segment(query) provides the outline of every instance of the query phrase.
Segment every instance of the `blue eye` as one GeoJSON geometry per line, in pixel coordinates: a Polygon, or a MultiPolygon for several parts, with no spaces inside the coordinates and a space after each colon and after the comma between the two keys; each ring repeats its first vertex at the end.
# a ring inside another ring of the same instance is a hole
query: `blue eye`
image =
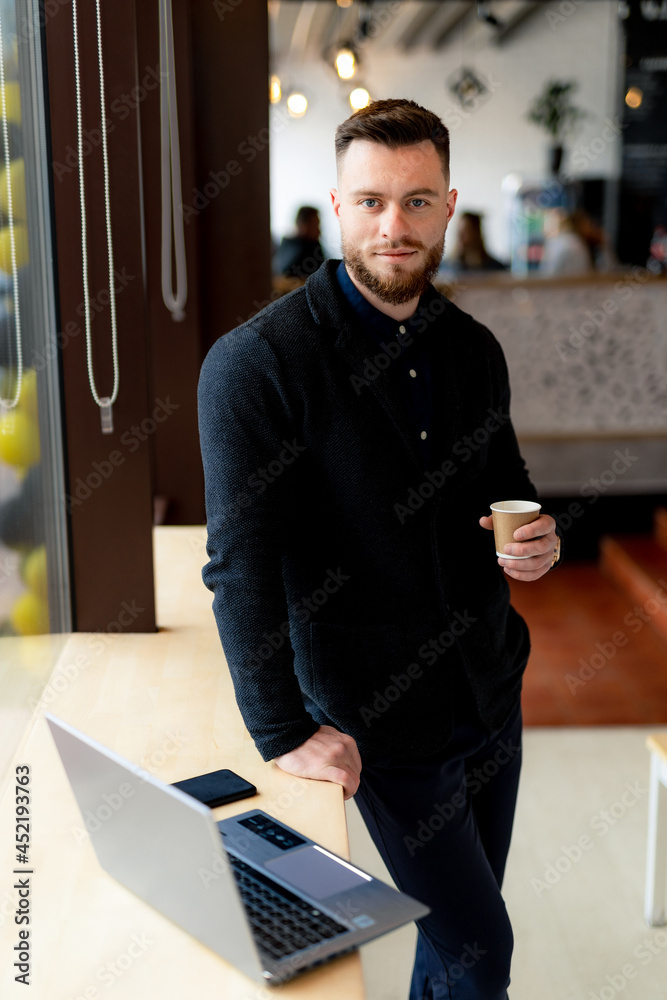
{"type": "Polygon", "coordinates": [[[369,199],[365,199],[362,203],[365,207],[370,207],[370,208],[374,207],[377,203],[377,200],[372,198],[367,198],[369,199]]]}
{"type": "Polygon", "coordinates": [[[421,206],[426,204],[425,200],[424,199],[416,198],[417,199],[412,199],[411,203],[416,207],[421,207],[421,206]],[[421,204],[416,204],[416,203],[420,203],[421,204]]]}

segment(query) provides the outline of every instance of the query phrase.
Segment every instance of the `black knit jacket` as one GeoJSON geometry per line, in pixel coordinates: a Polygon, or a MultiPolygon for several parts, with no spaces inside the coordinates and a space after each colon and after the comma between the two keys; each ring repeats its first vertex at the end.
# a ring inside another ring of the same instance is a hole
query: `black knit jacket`
{"type": "Polygon", "coordinates": [[[432,754],[445,746],[452,732],[453,680],[465,671],[482,720],[491,731],[500,728],[516,703],[529,650],[527,626],[510,605],[507,580],[497,564],[492,533],[479,527],[478,520],[497,499],[535,499],[509,417],[509,384],[502,349],[490,331],[431,288],[419,302],[424,327],[417,335],[430,337],[436,390],[432,467],[425,471],[388,369],[397,351],[409,345],[394,341],[381,350],[359,333],[335,277],[336,261],[328,261],[301,287],[215,342],[203,364],[199,388],[200,439],[205,474],[209,561],[202,576],[214,595],[213,609],[243,719],[265,761],[299,746],[325,722],[356,738],[363,760],[432,754]]]}

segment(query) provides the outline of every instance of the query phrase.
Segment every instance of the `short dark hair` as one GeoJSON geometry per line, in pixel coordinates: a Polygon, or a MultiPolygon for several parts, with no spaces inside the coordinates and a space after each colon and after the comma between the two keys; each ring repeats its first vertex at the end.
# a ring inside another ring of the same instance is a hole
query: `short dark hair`
{"type": "Polygon", "coordinates": [[[336,157],[338,165],[351,142],[357,139],[376,142],[391,148],[416,144],[431,140],[441,160],[445,178],[449,183],[449,131],[440,118],[411,100],[403,99],[387,99],[372,102],[352,115],[337,128],[335,138],[336,157]]]}
{"type": "Polygon", "coordinates": [[[301,206],[298,210],[296,215],[295,222],[297,227],[307,224],[316,217],[319,217],[319,210],[312,206],[301,206]]]}
{"type": "Polygon", "coordinates": [[[469,211],[465,211],[459,214],[459,221],[465,220],[469,222],[475,231],[481,235],[482,221],[482,217],[480,213],[469,211]]]}

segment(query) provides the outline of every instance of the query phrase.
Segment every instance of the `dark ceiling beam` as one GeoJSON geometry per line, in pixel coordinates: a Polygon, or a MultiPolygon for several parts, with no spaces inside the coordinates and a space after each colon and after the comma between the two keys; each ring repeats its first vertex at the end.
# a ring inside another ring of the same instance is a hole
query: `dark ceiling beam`
{"type": "Polygon", "coordinates": [[[359,15],[356,3],[348,8],[339,8],[335,2],[330,5],[331,9],[325,27],[320,36],[320,48],[323,53],[344,41],[349,41],[353,36],[358,26],[359,15]]]}
{"type": "Polygon", "coordinates": [[[425,3],[423,10],[417,11],[416,15],[397,42],[397,46],[407,51],[421,44],[427,36],[427,30],[438,18],[442,12],[442,4],[438,2],[433,3],[425,3]]]}
{"type": "Polygon", "coordinates": [[[524,24],[527,20],[535,15],[540,9],[544,11],[546,5],[538,0],[527,0],[513,17],[506,22],[496,33],[493,39],[494,44],[499,45],[506,44],[508,40],[512,37],[519,26],[524,24]]]}
{"type": "MultiPolygon", "coordinates": [[[[474,18],[474,3],[466,3],[457,4],[458,9],[450,18],[442,30],[433,41],[433,47],[437,50],[445,46],[450,40],[453,33],[463,22],[474,18]]],[[[454,6],[453,2],[450,6],[454,6]]]]}

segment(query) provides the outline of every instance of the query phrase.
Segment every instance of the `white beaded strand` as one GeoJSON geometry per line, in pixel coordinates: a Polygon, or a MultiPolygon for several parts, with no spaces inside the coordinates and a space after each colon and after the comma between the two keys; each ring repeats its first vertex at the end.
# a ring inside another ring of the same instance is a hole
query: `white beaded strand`
{"type": "Polygon", "coordinates": [[[100,397],[97,391],[93,368],[88,269],[86,208],[84,180],[83,153],[83,126],[79,58],[77,0],[72,0],[76,100],[79,178],[82,243],[82,269],[88,379],[94,401],[102,411],[102,429],[104,433],[112,433],[111,408],[118,396],[119,384],[119,367],[117,343],[117,331],[112,234],[110,208],[110,192],[105,103],[100,0],[96,0],[97,35],[100,84],[101,125],[104,178],[104,192],[109,278],[109,297],[112,341],[113,376],[113,389],[110,397],[100,397]]]}

